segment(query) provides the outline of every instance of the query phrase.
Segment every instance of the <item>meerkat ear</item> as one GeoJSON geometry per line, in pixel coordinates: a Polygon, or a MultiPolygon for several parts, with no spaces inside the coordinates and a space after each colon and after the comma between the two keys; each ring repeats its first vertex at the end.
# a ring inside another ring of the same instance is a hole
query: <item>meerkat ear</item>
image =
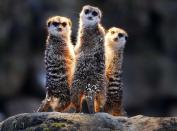
{"type": "Polygon", "coordinates": [[[129,37],[129,34],[126,32],[127,37],[129,37]]]}
{"type": "Polygon", "coordinates": [[[110,30],[105,28],[105,33],[106,35],[109,31],[110,30]]]}
{"type": "Polygon", "coordinates": [[[102,12],[103,11],[99,10],[99,15],[100,13],[99,17],[101,20],[102,16],[102,12]]]}
{"type": "Polygon", "coordinates": [[[105,33],[107,33],[111,31],[111,29],[107,29],[107,31],[105,28],[105,33]]]}
{"type": "Polygon", "coordinates": [[[72,24],[72,23],[70,19],[69,18],[68,22],[71,28],[72,24]]]}
{"type": "Polygon", "coordinates": [[[46,23],[46,24],[48,28],[51,24],[51,21],[48,20],[46,23]]]}

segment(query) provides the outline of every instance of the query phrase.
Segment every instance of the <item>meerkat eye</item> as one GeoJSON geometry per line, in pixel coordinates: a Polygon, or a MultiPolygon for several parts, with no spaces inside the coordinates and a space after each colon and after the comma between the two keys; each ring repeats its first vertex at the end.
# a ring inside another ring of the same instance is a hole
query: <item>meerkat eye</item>
{"type": "Polygon", "coordinates": [[[93,16],[97,16],[99,14],[95,11],[93,11],[92,14],[93,16]]]}
{"type": "Polygon", "coordinates": [[[67,23],[65,22],[63,22],[62,25],[64,27],[66,27],[67,23]]]}
{"type": "Polygon", "coordinates": [[[55,26],[55,27],[59,25],[59,23],[58,22],[54,22],[51,24],[55,26]]]}
{"type": "Polygon", "coordinates": [[[124,34],[123,33],[119,33],[118,36],[120,38],[124,36],[124,34]]]}
{"type": "Polygon", "coordinates": [[[111,31],[111,34],[114,34],[115,32],[116,31],[111,31]]]}
{"type": "Polygon", "coordinates": [[[84,11],[86,15],[89,14],[90,11],[87,9],[84,11]]]}

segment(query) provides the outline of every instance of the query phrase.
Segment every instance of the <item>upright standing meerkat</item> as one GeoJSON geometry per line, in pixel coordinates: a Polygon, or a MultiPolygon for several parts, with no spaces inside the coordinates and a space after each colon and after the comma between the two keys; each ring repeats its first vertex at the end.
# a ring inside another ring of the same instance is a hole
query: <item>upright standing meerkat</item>
{"type": "Polygon", "coordinates": [[[54,16],[56,17],[49,18],[47,21],[48,37],[46,43],[45,57],[46,71],[46,87],[47,89],[46,96],[38,110],[40,112],[47,111],[50,107],[53,111],[57,111],[60,112],[65,110],[70,104],[70,88],[73,77],[74,69],[74,61],[75,57],[74,52],[74,48],[72,44],[70,39],[71,33],[71,22],[69,18],[58,16],[54,16]]]}
{"type": "Polygon", "coordinates": [[[123,57],[124,49],[128,36],[128,34],[122,29],[114,27],[111,27],[106,34],[105,38],[105,42],[106,66],[106,77],[108,81],[107,92],[107,98],[106,103],[104,109],[104,111],[111,114],[116,116],[125,114],[122,104],[122,90],[123,86],[122,79],[122,69],[123,57]]]}
{"type": "Polygon", "coordinates": [[[73,82],[71,90],[71,96],[72,106],[73,104],[77,112],[81,112],[83,99],[87,103],[89,112],[91,113],[98,112],[102,110],[105,102],[106,97],[105,74],[105,58],[104,37],[105,33],[104,28],[100,25],[102,15],[101,11],[96,7],[95,7],[88,5],[84,6],[80,14],[80,19],[78,35],[77,42],[75,47],[76,61],[76,68],[75,70],[73,82]]]}

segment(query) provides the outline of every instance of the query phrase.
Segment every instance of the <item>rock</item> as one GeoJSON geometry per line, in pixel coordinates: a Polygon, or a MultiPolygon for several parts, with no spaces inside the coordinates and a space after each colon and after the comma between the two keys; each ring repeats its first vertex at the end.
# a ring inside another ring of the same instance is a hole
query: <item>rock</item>
{"type": "Polygon", "coordinates": [[[60,130],[65,131],[63,130],[77,131],[75,130],[88,131],[92,130],[95,131],[108,131],[112,130],[125,131],[152,131],[150,130],[160,131],[173,130],[173,131],[177,130],[177,117],[149,117],[140,115],[133,117],[127,118],[129,117],[115,117],[110,115],[106,113],[98,113],[91,115],[89,114],[71,113],[72,114],[66,113],[50,112],[47,112],[43,113],[26,113],[13,116],[7,119],[0,124],[1,131],[23,130],[30,131],[55,131],[60,130]]]}

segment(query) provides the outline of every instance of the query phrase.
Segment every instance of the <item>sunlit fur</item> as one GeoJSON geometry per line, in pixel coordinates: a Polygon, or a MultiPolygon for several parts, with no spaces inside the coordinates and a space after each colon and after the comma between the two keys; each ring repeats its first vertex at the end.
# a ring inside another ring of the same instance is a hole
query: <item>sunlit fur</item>
{"type": "Polygon", "coordinates": [[[88,6],[84,6],[81,12],[80,17],[78,36],[76,45],[75,49],[76,59],[76,67],[72,86],[71,91],[72,99],[71,97],[72,103],[76,109],[76,112],[81,112],[83,99],[84,100],[88,103],[87,104],[89,109],[89,113],[91,113],[98,112],[102,110],[105,102],[106,97],[105,74],[105,59],[104,38],[105,34],[104,29],[101,25],[100,23],[101,19],[101,11],[96,7],[90,6],[86,5],[88,6]],[[91,21],[87,19],[87,15],[83,14],[87,8],[90,12],[94,11],[98,13],[96,17],[91,21]]]}
{"type": "Polygon", "coordinates": [[[47,22],[48,36],[46,43],[45,58],[44,57],[46,68],[46,87],[47,91],[46,93],[46,97],[39,108],[38,111],[46,111],[50,108],[54,111],[64,111],[70,104],[70,87],[72,82],[75,64],[75,58],[73,46],[70,39],[71,35],[71,22],[69,18],[58,16],[54,16],[56,17],[49,18],[47,22]],[[65,25],[61,24],[65,23],[65,25]]]}
{"type": "Polygon", "coordinates": [[[107,98],[106,103],[104,108],[105,112],[109,113],[116,116],[123,115],[125,115],[125,112],[123,108],[122,101],[123,90],[122,73],[122,69],[123,57],[124,49],[128,36],[128,35],[124,30],[119,28],[114,27],[109,29],[105,37],[106,59],[106,77],[108,82],[107,91],[107,98]],[[121,33],[121,37],[119,36],[121,33]]]}

